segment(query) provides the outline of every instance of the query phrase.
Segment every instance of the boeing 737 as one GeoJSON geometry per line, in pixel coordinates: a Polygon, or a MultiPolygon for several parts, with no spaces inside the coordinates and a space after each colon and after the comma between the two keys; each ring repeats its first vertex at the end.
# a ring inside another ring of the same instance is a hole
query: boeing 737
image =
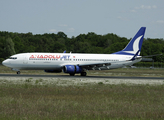
{"type": "Polygon", "coordinates": [[[20,74],[20,70],[44,70],[45,72],[56,73],[62,72],[67,73],[73,76],[76,74],[81,74],[81,76],[86,76],[86,71],[89,70],[107,70],[124,67],[125,66],[130,66],[142,60],[142,56],[140,56],[140,53],[143,41],[146,28],[147,27],[141,27],[134,37],[132,39],[123,50],[110,54],[91,54],[71,53],[22,53],[14,55],[13,55],[7,59],[2,62],[2,64],[10,68],[15,71],[17,71],[17,74],[20,74]]]}

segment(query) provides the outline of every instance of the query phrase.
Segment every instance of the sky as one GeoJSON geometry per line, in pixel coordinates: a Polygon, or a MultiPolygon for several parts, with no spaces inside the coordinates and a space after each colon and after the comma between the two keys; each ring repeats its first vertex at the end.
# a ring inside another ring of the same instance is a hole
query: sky
{"type": "Polygon", "coordinates": [[[99,35],[104,35],[109,33],[113,33],[121,37],[132,38],[137,32],[141,27],[146,27],[145,38],[164,38],[164,0],[0,0],[0,31],[16,32],[21,33],[26,33],[31,32],[34,34],[55,33],[56,34],[60,31],[64,32],[70,39],[73,35],[75,37],[81,34],[86,34],[89,32],[93,32],[99,35]]]}

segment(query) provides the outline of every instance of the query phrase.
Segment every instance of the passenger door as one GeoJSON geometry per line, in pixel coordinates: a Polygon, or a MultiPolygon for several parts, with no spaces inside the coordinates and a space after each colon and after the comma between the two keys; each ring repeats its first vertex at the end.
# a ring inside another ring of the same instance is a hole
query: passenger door
{"type": "Polygon", "coordinates": [[[23,62],[23,64],[28,64],[28,59],[27,55],[24,55],[23,62]]]}

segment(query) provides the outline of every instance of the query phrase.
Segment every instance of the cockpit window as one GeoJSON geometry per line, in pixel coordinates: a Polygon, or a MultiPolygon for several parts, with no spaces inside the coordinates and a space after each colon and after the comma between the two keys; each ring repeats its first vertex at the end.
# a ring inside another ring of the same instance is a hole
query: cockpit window
{"type": "Polygon", "coordinates": [[[17,57],[9,57],[9,59],[17,59],[17,57]]]}

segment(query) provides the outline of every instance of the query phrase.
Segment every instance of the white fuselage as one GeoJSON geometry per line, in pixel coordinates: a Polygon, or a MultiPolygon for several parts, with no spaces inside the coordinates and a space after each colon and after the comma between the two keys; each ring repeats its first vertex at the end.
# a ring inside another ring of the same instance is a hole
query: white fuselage
{"type": "Polygon", "coordinates": [[[18,71],[23,69],[26,70],[47,70],[45,69],[52,70],[50,69],[55,70],[61,69],[66,65],[78,65],[80,66],[93,65],[95,64],[95,68],[94,66],[91,67],[91,69],[98,70],[105,70],[123,67],[129,65],[131,65],[142,60],[140,59],[142,58],[131,61],[129,60],[134,56],[129,55],[125,55],[109,54],[83,54],[65,53],[20,53],[22,54],[17,54],[12,56],[4,61],[3,62],[4,65],[13,69],[14,70],[18,71]],[[102,66],[98,66],[98,64],[102,64],[102,66]],[[110,63],[111,64],[106,64],[106,63],[110,63]]]}

